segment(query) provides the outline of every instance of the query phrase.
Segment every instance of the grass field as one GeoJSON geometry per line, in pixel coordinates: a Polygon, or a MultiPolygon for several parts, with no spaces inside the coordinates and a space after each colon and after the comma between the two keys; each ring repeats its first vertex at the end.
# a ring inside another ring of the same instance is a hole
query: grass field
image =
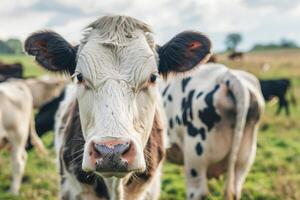
{"type": "MultiPolygon", "coordinates": [[[[256,159],[254,164],[244,186],[242,200],[248,200],[252,199],[259,200],[300,200],[300,122],[300,108],[291,107],[292,112],[290,118],[283,115],[276,117],[274,115],[276,106],[267,105],[258,137],[258,146],[256,159]]],[[[0,152],[0,200],[5,199],[40,200],[46,200],[57,199],[58,190],[58,176],[56,170],[54,158],[54,152],[50,146],[54,135],[50,133],[43,138],[51,153],[49,158],[42,158],[34,151],[30,151],[20,196],[14,197],[4,192],[9,188],[10,180],[10,162],[7,152],[0,152]]],[[[243,61],[229,62],[226,58],[226,54],[218,55],[218,60],[234,68],[240,68],[249,71],[262,78],[271,78],[288,77],[292,79],[294,87],[294,92],[298,100],[300,99],[300,58],[300,51],[292,50],[275,50],[277,51],[259,52],[248,53],[243,61]],[[268,71],[262,71],[261,67],[264,63],[268,63],[271,67],[268,71]]],[[[173,164],[165,163],[163,172],[161,200],[179,200],[184,199],[185,195],[183,169],[173,164]]],[[[0,60],[4,62],[13,62],[18,61],[23,63],[26,67],[25,74],[27,76],[44,74],[46,72],[36,66],[31,58],[24,56],[0,56],[0,60]]],[[[219,180],[213,180],[209,181],[210,193],[209,199],[215,200],[222,199],[223,185],[224,176],[219,180]]]]}

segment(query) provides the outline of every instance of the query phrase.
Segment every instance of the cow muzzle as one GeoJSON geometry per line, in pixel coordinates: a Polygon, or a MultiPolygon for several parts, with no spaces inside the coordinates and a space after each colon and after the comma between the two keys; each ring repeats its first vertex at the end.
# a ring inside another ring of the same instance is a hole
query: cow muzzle
{"type": "Polygon", "coordinates": [[[92,140],[89,145],[88,150],[89,150],[88,154],[91,165],[95,172],[107,177],[113,176],[117,176],[121,177],[126,175],[128,173],[133,171],[137,171],[141,168],[136,161],[138,156],[137,155],[137,150],[136,146],[134,142],[128,139],[112,138],[107,138],[96,141],[97,140],[92,140]]]}

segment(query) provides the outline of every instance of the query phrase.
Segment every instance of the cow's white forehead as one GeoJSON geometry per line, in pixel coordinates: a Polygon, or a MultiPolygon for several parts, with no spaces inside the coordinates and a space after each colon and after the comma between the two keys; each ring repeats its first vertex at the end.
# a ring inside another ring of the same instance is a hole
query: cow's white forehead
{"type": "Polygon", "coordinates": [[[105,78],[120,79],[125,80],[131,83],[135,83],[147,78],[149,74],[157,70],[157,65],[156,61],[155,54],[150,47],[147,42],[144,35],[142,33],[138,33],[139,37],[131,41],[128,45],[121,48],[116,48],[109,46],[97,43],[98,40],[97,37],[91,38],[90,39],[81,50],[78,56],[78,59],[76,71],[82,72],[84,76],[89,79],[96,84],[96,81],[105,80],[105,78]]]}
{"type": "Polygon", "coordinates": [[[119,79],[125,80],[133,84],[141,81],[152,72],[157,71],[156,56],[154,48],[154,44],[150,29],[147,25],[133,18],[118,16],[100,18],[88,27],[93,28],[87,32],[79,48],[77,64],[76,70],[80,72],[94,84],[100,84],[96,81],[104,81],[108,78],[119,79]]]}

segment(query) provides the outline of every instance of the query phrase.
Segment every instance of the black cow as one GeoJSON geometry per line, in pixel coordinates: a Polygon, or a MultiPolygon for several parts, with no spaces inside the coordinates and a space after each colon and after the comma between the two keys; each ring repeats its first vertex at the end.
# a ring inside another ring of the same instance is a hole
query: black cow
{"type": "Polygon", "coordinates": [[[207,62],[208,63],[217,63],[217,59],[216,55],[212,55],[207,62]]]}
{"type": "MultiPolygon", "coordinates": [[[[60,95],[44,105],[44,107],[43,105],[37,114],[36,113],[35,120],[35,125],[36,131],[39,137],[43,136],[43,135],[49,131],[54,130],[55,118],[56,110],[57,112],[60,103],[64,98],[65,94],[65,90],[64,89],[60,95]]],[[[30,141],[30,139],[29,138],[26,149],[29,150],[33,148],[33,146],[30,141]]]]}
{"type": "MultiPolygon", "coordinates": [[[[279,115],[283,106],[285,109],[287,117],[290,113],[289,106],[289,102],[286,97],[286,94],[291,87],[291,83],[289,79],[274,79],[272,80],[260,80],[261,88],[264,98],[266,101],[270,101],[272,98],[277,97],[279,100],[279,104],[276,113],[276,115],[279,115]]],[[[293,94],[291,92],[291,101],[295,106],[296,104],[296,100],[293,94]]]]}
{"type": "Polygon", "coordinates": [[[23,67],[21,63],[7,64],[0,62],[0,82],[2,82],[8,79],[9,78],[22,78],[23,76],[23,67]]]}
{"type": "Polygon", "coordinates": [[[234,61],[235,60],[240,59],[241,60],[243,58],[244,54],[243,52],[232,52],[232,53],[228,55],[228,57],[229,59],[234,61]]]}

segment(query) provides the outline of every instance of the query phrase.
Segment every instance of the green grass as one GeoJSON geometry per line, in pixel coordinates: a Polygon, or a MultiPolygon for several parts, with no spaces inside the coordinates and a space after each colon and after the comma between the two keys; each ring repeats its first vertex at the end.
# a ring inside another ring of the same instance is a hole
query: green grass
{"type": "Polygon", "coordinates": [[[24,175],[21,188],[20,195],[16,197],[10,195],[6,192],[9,188],[11,181],[11,175],[10,162],[9,155],[7,151],[1,151],[0,154],[0,199],[2,200],[6,199],[21,200],[30,200],[28,199],[37,200],[52,200],[57,199],[57,196],[59,187],[59,179],[56,167],[54,150],[50,147],[52,143],[53,139],[53,133],[48,133],[43,139],[45,145],[49,148],[50,152],[49,158],[45,158],[38,155],[36,151],[34,150],[28,153],[28,158],[24,175]]]}
{"type": "MultiPolygon", "coordinates": [[[[258,137],[258,147],[255,162],[247,178],[244,186],[242,200],[293,200],[300,199],[300,122],[300,106],[291,108],[292,112],[290,118],[283,115],[275,117],[276,105],[269,105],[268,103],[261,125],[258,137]]],[[[53,149],[49,146],[53,139],[53,134],[49,133],[43,139],[50,151],[50,158],[40,158],[35,151],[29,153],[24,179],[21,188],[20,196],[14,197],[5,192],[9,188],[11,176],[10,169],[10,161],[8,156],[8,152],[0,151],[0,200],[5,199],[28,200],[26,199],[41,200],[51,200],[57,199],[59,187],[58,174],[56,170],[55,157],[53,149]]],[[[292,50],[286,51],[256,52],[247,54],[243,61],[232,62],[227,60],[225,55],[218,56],[219,61],[224,63],[234,68],[241,68],[251,72],[262,78],[284,77],[288,77],[292,78],[294,86],[294,91],[298,100],[300,99],[300,51],[292,50]],[[261,72],[260,68],[263,63],[269,63],[271,67],[270,71],[261,72]]],[[[166,162],[163,169],[162,187],[161,200],[178,200],[185,199],[185,193],[183,167],[174,165],[166,162]]],[[[25,56],[0,56],[0,61],[11,62],[21,61],[26,67],[25,74],[27,76],[44,74],[45,71],[37,67],[32,58],[25,56]]],[[[210,192],[209,199],[214,200],[222,200],[224,177],[219,180],[212,179],[209,183],[210,192]]]]}

